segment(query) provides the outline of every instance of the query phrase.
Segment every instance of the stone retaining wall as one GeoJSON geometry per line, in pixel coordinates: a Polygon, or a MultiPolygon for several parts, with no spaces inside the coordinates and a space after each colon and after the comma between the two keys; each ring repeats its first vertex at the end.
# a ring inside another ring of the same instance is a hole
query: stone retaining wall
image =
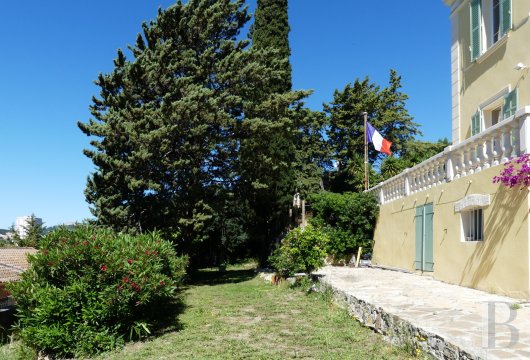
{"type": "Polygon", "coordinates": [[[348,294],[341,290],[334,287],[326,281],[326,277],[317,277],[321,285],[321,291],[327,288],[331,289],[336,303],[340,306],[347,309],[349,313],[364,325],[383,335],[386,340],[395,345],[408,349],[413,353],[419,354],[424,353],[429,353],[438,359],[473,360],[478,360],[482,358],[470,354],[447,340],[435,334],[431,333],[404,320],[382,309],[348,294]]]}

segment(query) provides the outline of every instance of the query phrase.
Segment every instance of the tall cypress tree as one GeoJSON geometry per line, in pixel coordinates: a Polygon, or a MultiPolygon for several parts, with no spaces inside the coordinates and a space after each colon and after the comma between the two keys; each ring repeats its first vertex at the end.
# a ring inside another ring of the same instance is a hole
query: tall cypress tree
{"type": "Polygon", "coordinates": [[[291,90],[292,85],[291,66],[289,61],[289,57],[291,53],[288,36],[290,29],[288,19],[288,4],[287,0],[257,0],[257,8],[255,14],[255,21],[251,33],[253,45],[256,49],[273,49],[277,52],[273,54],[273,59],[268,59],[268,61],[280,61],[285,75],[274,87],[270,90],[274,92],[286,92],[291,90]]]}

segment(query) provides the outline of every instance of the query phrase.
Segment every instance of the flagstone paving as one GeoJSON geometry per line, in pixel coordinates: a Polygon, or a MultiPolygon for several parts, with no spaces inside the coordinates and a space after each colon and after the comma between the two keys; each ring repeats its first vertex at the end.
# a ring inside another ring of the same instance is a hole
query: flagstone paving
{"type": "Polygon", "coordinates": [[[428,352],[441,359],[530,359],[530,305],[523,300],[500,296],[472,289],[444,283],[426,276],[376,268],[356,268],[327,266],[317,272],[320,278],[321,283],[332,288],[337,299],[349,308],[350,313],[358,318],[361,322],[386,336],[391,342],[428,352]]]}

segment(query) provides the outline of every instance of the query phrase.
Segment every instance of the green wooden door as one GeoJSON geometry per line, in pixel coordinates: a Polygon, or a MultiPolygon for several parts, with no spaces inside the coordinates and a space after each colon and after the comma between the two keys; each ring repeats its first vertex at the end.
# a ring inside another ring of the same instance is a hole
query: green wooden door
{"type": "Polygon", "coordinates": [[[433,271],[434,264],[433,251],[433,217],[434,213],[433,208],[433,204],[431,203],[416,208],[415,223],[416,221],[416,248],[415,267],[417,270],[428,271],[433,271]]]}

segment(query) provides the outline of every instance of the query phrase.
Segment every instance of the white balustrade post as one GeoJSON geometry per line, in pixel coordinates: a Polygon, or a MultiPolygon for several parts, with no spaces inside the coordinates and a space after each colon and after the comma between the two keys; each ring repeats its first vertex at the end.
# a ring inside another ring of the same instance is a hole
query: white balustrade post
{"type": "Polygon", "coordinates": [[[477,138],[476,143],[472,146],[473,152],[473,156],[475,172],[479,172],[482,170],[483,150],[483,139],[480,137],[481,138],[477,138]]]}
{"type": "Polygon", "coordinates": [[[384,204],[385,202],[384,195],[384,191],[383,186],[382,186],[379,191],[379,202],[380,204],[384,204]]]}
{"type": "Polygon", "coordinates": [[[512,153],[512,145],[510,144],[512,135],[510,130],[512,129],[508,126],[502,130],[502,157],[501,162],[503,163],[507,162],[510,157],[512,153]]]}
{"type": "Polygon", "coordinates": [[[523,118],[521,118],[519,126],[519,144],[520,152],[521,154],[526,153],[530,153],[530,115],[526,114],[523,118]]]}
{"type": "Polygon", "coordinates": [[[411,192],[410,185],[410,177],[409,170],[407,167],[404,172],[405,179],[404,180],[404,194],[405,196],[409,196],[411,192]]]}
{"type": "Polygon", "coordinates": [[[455,172],[453,166],[453,159],[452,146],[449,146],[444,149],[445,159],[446,157],[445,166],[445,178],[447,182],[449,182],[453,180],[455,175],[455,172]]]}
{"type": "Polygon", "coordinates": [[[512,152],[512,156],[515,157],[519,156],[521,154],[520,147],[520,141],[519,120],[515,119],[511,126],[512,128],[512,138],[511,136],[513,148],[512,152]]]}
{"type": "Polygon", "coordinates": [[[467,175],[470,169],[469,156],[469,150],[468,148],[464,148],[462,151],[463,164],[462,169],[461,176],[464,177],[467,175]]]}
{"type": "Polygon", "coordinates": [[[492,140],[493,136],[492,135],[488,135],[485,139],[485,143],[483,147],[484,149],[484,157],[483,168],[485,169],[489,168],[493,160],[492,161],[493,155],[493,150],[492,148],[493,144],[492,140]]]}
{"type": "Polygon", "coordinates": [[[494,166],[499,165],[501,156],[502,154],[502,146],[501,148],[502,142],[502,133],[499,129],[498,131],[495,131],[493,139],[493,160],[492,165],[494,166]]]}

